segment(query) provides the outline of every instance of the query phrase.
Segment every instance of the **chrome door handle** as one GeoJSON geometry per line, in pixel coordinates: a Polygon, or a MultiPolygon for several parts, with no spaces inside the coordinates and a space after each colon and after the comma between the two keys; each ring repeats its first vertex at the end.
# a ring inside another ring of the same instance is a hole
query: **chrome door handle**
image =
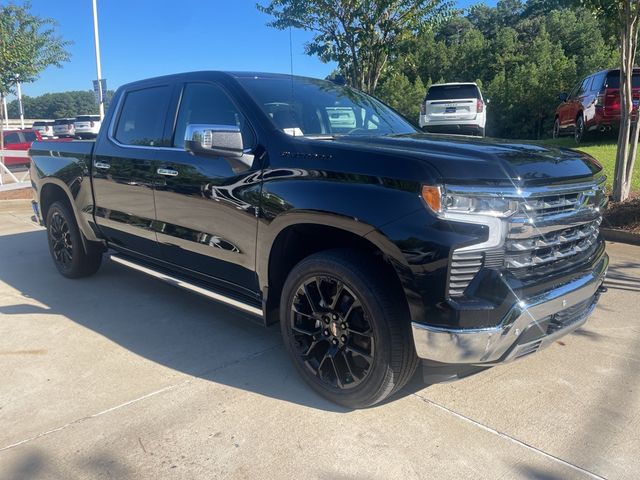
{"type": "Polygon", "coordinates": [[[103,170],[107,170],[110,168],[110,164],[108,163],[96,161],[95,163],[94,161],[94,166],[99,169],[103,170]]]}
{"type": "Polygon", "coordinates": [[[179,172],[175,170],[171,169],[162,168],[158,168],[156,172],[160,175],[173,177],[177,176],[179,172]]]}

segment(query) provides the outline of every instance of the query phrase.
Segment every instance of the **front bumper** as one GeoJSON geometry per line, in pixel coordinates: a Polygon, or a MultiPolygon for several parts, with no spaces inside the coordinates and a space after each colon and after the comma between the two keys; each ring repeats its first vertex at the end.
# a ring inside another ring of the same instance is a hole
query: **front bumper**
{"type": "Polygon", "coordinates": [[[596,305],[609,262],[608,256],[604,253],[591,272],[581,277],[530,298],[521,300],[515,303],[497,326],[488,328],[468,329],[449,329],[412,322],[413,337],[417,354],[422,359],[445,364],[492,365],[511,361],[544,348],[559,338],[573,331],[583,325],[596,305]]]}

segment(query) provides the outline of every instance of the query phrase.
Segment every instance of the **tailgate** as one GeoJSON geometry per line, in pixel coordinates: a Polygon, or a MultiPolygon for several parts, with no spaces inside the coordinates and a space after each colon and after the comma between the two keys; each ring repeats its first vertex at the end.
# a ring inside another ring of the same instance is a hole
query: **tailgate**
{"type": "Polygon", "coordinates": [[[477,98],[468,98],[464,99],[442,100],[427,100],[425,103],[427,117],[436,120],[472,120],[476,118],[477,110],[477,98]]]}

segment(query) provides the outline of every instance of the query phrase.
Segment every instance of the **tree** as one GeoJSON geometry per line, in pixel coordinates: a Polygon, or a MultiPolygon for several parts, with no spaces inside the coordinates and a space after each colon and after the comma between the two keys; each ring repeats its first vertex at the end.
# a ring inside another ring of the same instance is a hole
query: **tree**
{"type": "MultiPolygon", "coordinates": [[[[36,80],[41,72],[49,66],[61,66],[62,62],[68,61],[70,57],[65,48],[70,44],[55,35],[55,22],[51,19],[35,16],[30,13],[30,5],[27,1],[22,7],[11,4],[0,6],[0,103],[5,96],[14,91],[16,81],[27,83],[36,80]]],[[[4,143],[2,131],[2,124],[0,120],[0,150],[4,149],[4,143]]]]}
{"type": "Polygon", "coordinates": [[[390,106],[402,114],[410,121],[415,124],[418,122],[419,111],[420,105],[424,98],[428,85],[426,87],[418,76],[413,84],[403,73],[392,73],[379,88],[377,95],[385,101],[390,106]]]}
{"type": "MultiPolygon", "coordinates": [[[[93,91],[71,91],[55,93],[48,93],[35,97],[23,96],[23,106],[26,117],[34,119],[51,119],[69,117],[88,114],[98,114],[98,108],[93,91]]],[[[16,116],[18,112],[18,103],[16,99],[8,104],[8,111],[10,116],[16,116]]],[[[105,96],[105,107],[107,108],[114,91],[108,90],[105,96]]]]}
{"type": "Polygon", "coordinates": [[[306,53],[310,55],[316,55],[324,62],[335,61],[350,85],[369,93],[373,93],[385,68],[404,40],[448,17],[452,10],[453,2],[441,0],[271,0],[267,6],[257,5],[257,9],[275,18],[268,25],[278,29],[297,28],[315,32],[313,38],[305,47],[306,53]]]}
{"type": "Polygon", "coordinates": [[[620,87],[621,115],[613,187],[613,201],[624,201],[629,197],[631,186],[631,178],[638,150],[638,142],[640,134],[640,121],[635,121],[635,128],[632,124],[633,109],[632,86],[633,71],[638,52],[638,40],[640,25],[640,0],[565,0],[568,5],[579,5],[588,9],[610,27],[614,28],[618,32],[620,71],[620,87]]]}
{"type": "Polygon", "coordinates": [[[640,131],[640,119],[636,118],[635,127],[632,128],[633,101],[632,96],[632,81],[634,62],[637,51],[640,22],[640,0],[618,0],[617,4],[618,10],[618,22],[620,29],[620,45],[621,79],[620,83],[621,107],[621,122],[619,134],[613,193],[613,200],[618,201],[624,201],[629,197],[631,185],[631,179],[638,149],[638,143],[640,131]]]}

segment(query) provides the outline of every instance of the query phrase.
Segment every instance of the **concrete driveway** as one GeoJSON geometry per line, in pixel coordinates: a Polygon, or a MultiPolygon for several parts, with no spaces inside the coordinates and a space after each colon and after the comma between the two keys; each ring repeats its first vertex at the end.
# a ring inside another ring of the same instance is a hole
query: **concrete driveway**
{"type": "Polygon", "coordinates": [[[312,479],[540,478],[545,479],[592,478],[632,479],[640,477],[640,248],[615,243],[608,246],[612,260],[607,293],[585,327],[541,353],[456,383],[424,387],[415,382],[392,401],[368,410],[348,411],[322,400],[303,385],[286,358],[276,328],[263,329],[230,310],[107,261],[97,275],[83,280],[66,280],[58,274],[49,258],[44,231],[31,223],[27,202],[0,202],[0,479],[159,478],[312,479]]]}

